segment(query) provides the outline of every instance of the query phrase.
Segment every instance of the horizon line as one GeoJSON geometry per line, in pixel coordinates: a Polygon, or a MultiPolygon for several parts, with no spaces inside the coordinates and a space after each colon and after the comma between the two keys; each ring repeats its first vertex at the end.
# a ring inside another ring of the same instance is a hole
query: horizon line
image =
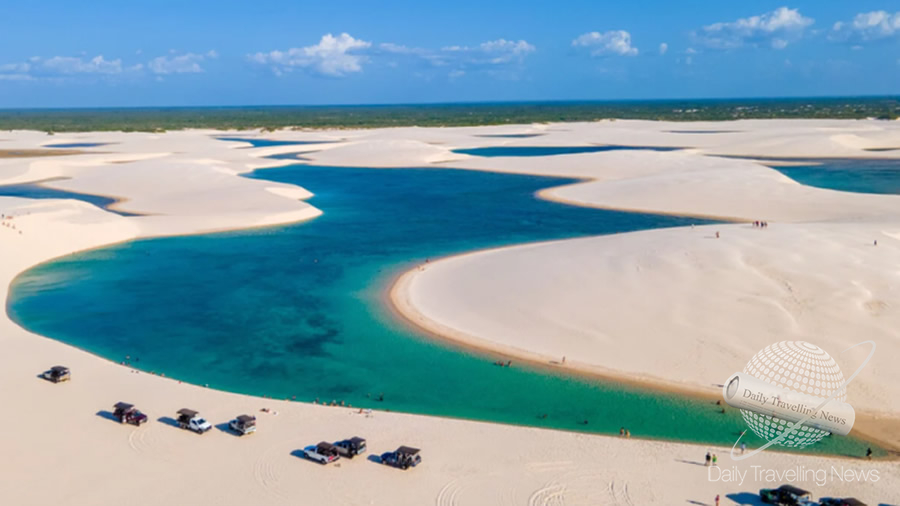
{"type": "Polygon", "coordinates": [[[158,105],[86,106],[47,106],[25,107],[0,107],[0,111],[28,111],[127,110],[169,109],[240,109],[263,108],[361,108],[442,106],[523,105],[554,104],[558,105],[597,104],[662,103],[695,102],[737,102],[807,100],[840,100],[844,99],[865,100],[900,100],[900,94],[888,95],[863,95],[799,95],[740,97],[664,98],[589,99],[554,99],[514,100],[403,102],[311,104],[253,104],[231,105],[158,105]]]}

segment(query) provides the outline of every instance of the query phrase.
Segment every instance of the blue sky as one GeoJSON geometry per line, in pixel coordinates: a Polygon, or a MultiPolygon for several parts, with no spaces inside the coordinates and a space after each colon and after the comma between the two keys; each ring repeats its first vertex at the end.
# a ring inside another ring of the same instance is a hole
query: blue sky
{"type": "Polygon", "coordinates": [[[685,98],[900,94],[900,4],[884,1],[709,2],[660,0],[627,2],[522,0],[429,2],[400,0],[327,2],[234,2],[229,0],[80,2],[48,0],[41,2],[3,2],[0,6],[0,107],[62,107],[402,103],[463,101],[685,98]]]}

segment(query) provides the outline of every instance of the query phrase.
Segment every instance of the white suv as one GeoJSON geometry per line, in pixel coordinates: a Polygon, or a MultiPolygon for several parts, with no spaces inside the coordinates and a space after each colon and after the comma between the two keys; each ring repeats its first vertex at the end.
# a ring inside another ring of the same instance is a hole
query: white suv
{"type": "Polygon", "coordinates": [[[320,442],[319,444],[306,447],[303,452],[306,458],[320,463],[324,465],[335,461],[340,458],[337,448],[332,444],[325,442],[320,442]]]}

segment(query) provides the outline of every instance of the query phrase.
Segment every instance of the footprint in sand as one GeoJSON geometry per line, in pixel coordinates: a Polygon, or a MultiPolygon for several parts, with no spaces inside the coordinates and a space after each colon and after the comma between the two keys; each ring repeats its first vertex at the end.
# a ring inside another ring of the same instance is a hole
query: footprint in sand
{"type": "Polygon", "coordinates": [[[890,307],[889,304],[884,301],[876,299],[872,299],[863,304],[864,306],[869,313],[874,316],[878,316],[884,312],[890,307]]]}

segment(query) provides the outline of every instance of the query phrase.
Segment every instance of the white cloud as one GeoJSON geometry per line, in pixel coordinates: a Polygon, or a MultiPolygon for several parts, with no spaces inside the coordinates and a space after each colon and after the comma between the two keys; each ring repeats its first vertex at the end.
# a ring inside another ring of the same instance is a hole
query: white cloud
{"type": "Polygon", "coordinates": [[[420,54],[426,50],[419,48],[411,47],[399,44],[393,43],[381,43],[378,47],[382,50],[389,53],[404,54],[420,54]]]}
{"type": "Polygon", "coordinates": [[[814,19],[803,16],[798,9],[792,9],[785,7],[781,7],[770,12],[737,20],[732,22],[723,22],[711,24],[692,34],[698,43],[713,49],[733,49],[748,45],[755,46],[765,44],[777,49],[783,49],[792,42],[803,36],[805,30],[814,23],[814,19]]]}
{"type": "Polygon", "coordinates": [[[659,53],[660,55],[664,55],[667,53],[668,49],[668,44],[664,42],[659,45],[659,53]]]}
{"type": "MultiPolygon", "coordinates": [[[[522,64],[527,56],[537,50],[535,46],[524,40],[497,39],[480,43],[474,46],[458,45],[446,46],[437,50],[407,46],[391,43],[383,43],[378,46],[379,50],[386,55],[423,61],[431,66],[449,68],[447,76],[452,79],[464,76],[467,70],[480,70],[500,78],[517,78],[517,65],[522,64]]],[[[392,61],[389,65],[396,66],[396,62],[392,61]]]]}
{"type": "Polygon", "coordinates": [[[26,73],[15,72],[11,72],[3,69],[4,66],[0,66],[0,81],[28,81],[33,80],[32,76],[26,73]]]}
{"type": "Polygon", "coordinates": [[[523,40],[515,41],[503,39],[498,40],[483,42],[476,49],[464,48],[464,50],[473,53],[479,53],[487,57],[487,61],[492,64],[503,64],[515,61],[522,61],[526,55],[535,51],[536,47],[523,40]]]}
{"type": "MultiPolygon", "coordinates": [[[[450,57],[440,52],[418,47],[413,47],[389,42],[379,44],[378,49],[383,53],[397,56],[417,58],[425,60],[436,66],[441,66],[449,64],[450,57]]],[[[396,66],[396,62],[392,63],[396,66]]]]}
{"type": "Polygon", "coordinates": [[[297,68],[306,68],[326,76],[339,77],[362,71],[362,64],[367,58],[359,52],[371,47],[370,42],[354,38],[347,33],[343,33],[336,37],[329,33],[323,36],[318,44],[299,48],[292,48],[286,51],[274,51],[249,55],[250,60],[257,63],[270,65],[277,74],[297,68]]]}
{"type": "Polygon", "coordinates": [[[130,76],[135,77],[143,75],[148,71],[157,75],[175,73],[202,72],[199,62],[219,56],[213,51],[202,54],[188,53],[179,55],[175,54],[155,58],[145,65],[140,63],[126,66],[121,59],[107,60],[102,54],[91,58],[80,56],[55,56],[48,58],[36,56],[30,58],[25,62],[0,64],[0,80],[63,80],[92,79],[96,76],[108,79],[116,79],[130,76]]]}
{"type": "Polygon", "coordinates": [[[0,64],[0,73],[7,74],[15,74],[22,73],[24,74],[29,72],[31,67],[30,63],[15,63],[11,64],[0,64]]]}
{"type": "Polygon", "coordinates": [[[212,59],[217,58],[218,54],[214,51],[210,51],[204,54],[192,53],[157,57],[151,60],[147,63],[147,67],[155,74],[170,74],[193,73],[200,73],[205,71],[200,64],[207,59],[212,59]]]}
{"type": "Polygon", "coordinates": [[[40,62],[40,69],[51,73],[64,74],[120,74],[123,70],[121,59],[107,60],[101,55],[99,55],[86,61],[80,57],[71,57],[57,56],[44,60],[40,62]]]}
{"type": "Polygon", "coordinates": [[[573,46],[590,48],[590,52],[592,56],[614,55],[627,56],[634,56],[639,53],[638,49],[631,45],[631,36],[629,32],[622,30],[614,30],[601,33],[599,32],[592,32],[583,34],[571,42],[573,46]]]}
{"type": "Polygon", "coordinates": [[[892,14],[882,10],[857,14],[850,23],[840,22],[835,23],[829,36],[831,40],[856,42],[883,39],[900,36],[900,11],[892,14]]]}

